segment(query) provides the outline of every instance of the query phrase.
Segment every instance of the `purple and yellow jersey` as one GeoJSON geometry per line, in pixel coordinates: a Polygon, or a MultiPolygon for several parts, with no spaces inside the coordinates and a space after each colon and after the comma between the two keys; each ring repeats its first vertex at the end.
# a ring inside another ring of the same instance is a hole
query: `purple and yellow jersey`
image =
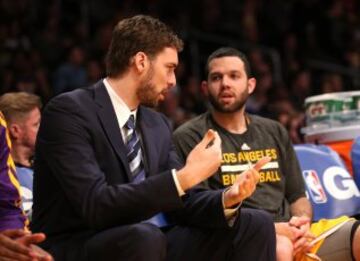
{"type": "Polygon", "coordinates": [[[2,113],[0,111],[0,231],[7,229],[22,228],[26,228],[28,222],[21,208],[20,186],[16,176],[15,165],[12,158],[10,154],[11,146],[11,142],[9,136],[5,119],[2,113]]]}

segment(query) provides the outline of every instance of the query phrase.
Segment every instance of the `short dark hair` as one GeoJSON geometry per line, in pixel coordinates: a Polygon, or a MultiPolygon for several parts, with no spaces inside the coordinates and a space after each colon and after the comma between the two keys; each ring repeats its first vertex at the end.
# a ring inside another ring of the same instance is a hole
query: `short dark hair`
{"type": "Polygon", "coordinates": [[[207,61],[205,68],[205,72],[208,77],[209,69],[209,65],[212,60],[217,58],[226,57],[233,57],[233,56],[237,57],[244,63],[244,67],[246,74],[248,78],[252,77],[251,68],[250,69],[250,64],[245,54],[234,48],[230,47],[221,47],[213,52],[208,58],[207,61]]]}
{"type": "Polygon", "coordinates": [[[166,47],[171,47],[176,48],[179,53],[183,47],[183,41],[166,25],[156,18],[144,15],[138,15],[133,17],[121,20],[114,28],[111,41],[106,58],[106,70],[108,76],[113,77],[122,75],[128,68],[131,57],[135,55],[136,53],[141,51],[153,58],[166,47]]]}

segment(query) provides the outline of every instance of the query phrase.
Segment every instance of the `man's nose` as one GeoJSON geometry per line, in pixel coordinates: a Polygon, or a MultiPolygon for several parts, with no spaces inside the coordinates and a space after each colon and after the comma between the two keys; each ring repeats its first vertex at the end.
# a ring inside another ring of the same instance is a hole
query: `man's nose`
{"type": "Polygon", "coordinates": [[[230,80],[228,76],[224,75],[222,78],[221,83],[222,87],[229,87],[230,85],[230,80]]]}
{"type": "Polygon", "coordinates": [[[176,85],[176,78],[175,73],[172,73],[168,80],[168,84],[171,88],[172,87],[176,85]]]}

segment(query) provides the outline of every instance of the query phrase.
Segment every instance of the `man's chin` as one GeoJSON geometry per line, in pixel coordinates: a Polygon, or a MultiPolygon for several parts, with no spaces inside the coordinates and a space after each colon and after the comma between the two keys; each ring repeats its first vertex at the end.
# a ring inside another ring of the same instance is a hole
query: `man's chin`
{"type": "Polygon", "coordinates": [[[165,100],[165,94],[159,94],[157,102],[160,102],[165,100]]]}
{"type": "Polygon", "coordinates": [[[224,113],[233,113],[238,111],[242,109],[241,108],[237,108],[233,106],[229,105],[228,106],[224,105],[218,105],[217,107],[216,105],[214,109],[219,112],[224,113]]]}
{"type": "Polygon", "coordinates": [[[156,108],[158,106],[159,102],[159,100],[145,100],[147,101],[143,101],[142,100],[141,105],[152,108],[156,108]]]}

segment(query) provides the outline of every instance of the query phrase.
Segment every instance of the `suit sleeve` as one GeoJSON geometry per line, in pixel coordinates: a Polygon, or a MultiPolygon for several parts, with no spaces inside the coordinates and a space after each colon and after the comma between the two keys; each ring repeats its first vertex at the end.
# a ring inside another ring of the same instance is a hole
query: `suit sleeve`
{"type": "MultiPolygon", "coordinates": [[[[53,175],[64,194],[78,214],[84,219],[90,228],[99,229],[119,225],[138,222],[146,219],[162,211],[168,211],[182,207],[182,202],[177,192],[170,170],[155,175],[138,184],[131,183],[110,185],[106,180],[106,176],[99,164],[99,159],[94,150],[94,133],[91,125],[88,121],[88,116],[92,111],[85,111],[84,106],[77,105],[75,100],[70,97],[55,98],[47,107],[43,115],[38,137],[37,152],[42,160],[50,169],[49,175],[53,175]]],[[[102,161],[106,160],[107,155],[103,155],[102,161]]]]}

